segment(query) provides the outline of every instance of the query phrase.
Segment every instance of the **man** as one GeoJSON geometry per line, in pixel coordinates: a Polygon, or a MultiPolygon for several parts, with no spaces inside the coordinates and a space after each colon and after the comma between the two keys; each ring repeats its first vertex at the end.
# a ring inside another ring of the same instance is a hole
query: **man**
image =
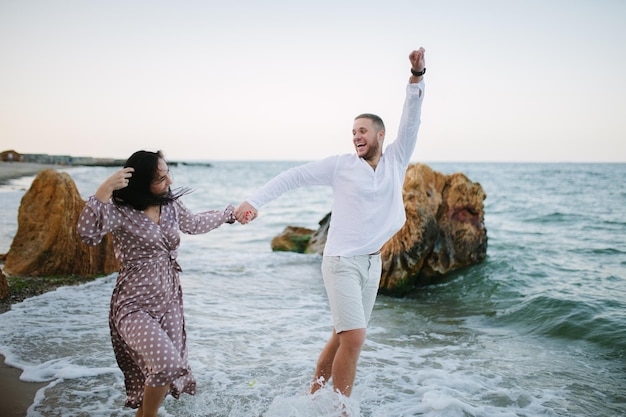
{"type": "Polygon", "coordinates": [[[382,120],[377,115],[363,114],[355,117],[352,133],[356,154],[337,155],[290,169],[280,174],[256,191],[248,200],[241,203],[235,211],[235,218],[243,224],[255,219],[260,208],[289,190],[303,186],[328,185],[332,187],[334,196],[330,223],[322,261],[322,273],[334,323],[333,333],[319,357],[311,389],[313,394],[332,378],[334,389],[347,396],[351,394],[355,378],[358,360],[366,335],[366,328],[375,302],[381,275],[380,249],[403,225],[406,219],[402,195],[404,177],[417,140],[424,90],[423,75],[425,71],[424,48],[410,52],[411,73],[397,139],[382,152],[385,130],[382,120]]]}

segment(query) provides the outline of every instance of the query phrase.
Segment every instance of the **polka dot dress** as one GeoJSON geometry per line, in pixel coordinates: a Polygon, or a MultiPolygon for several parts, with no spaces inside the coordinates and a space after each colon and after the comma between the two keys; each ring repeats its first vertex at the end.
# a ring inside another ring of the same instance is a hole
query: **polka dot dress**
{"type": "Polygon", "coordinates": [[[233,207],[229,206],[223,211],[210,211],[197,214],[191,213],[179,200],[162,206],[159,225],[150,219],[144,212],[110,203],[103,203],[92,195],[80,215],[77,230],[85,244],[97,245],[106,233],[112,232],[115,254],[121,265],[111,301],[109,321],[112,343],[118,365],[124,374],[127,394],[126,407],[137,408],[141,405],[145,385],[154,387],[170,385],[169,393],[178,399],[182,392],[195,395],[196,384],[188,364],[188,360],[182,290],[179,277],[181,269],[176,259],[180,240],[179,231],[189,234],[206,233],[226,223],[234,223],[233,207]]]}

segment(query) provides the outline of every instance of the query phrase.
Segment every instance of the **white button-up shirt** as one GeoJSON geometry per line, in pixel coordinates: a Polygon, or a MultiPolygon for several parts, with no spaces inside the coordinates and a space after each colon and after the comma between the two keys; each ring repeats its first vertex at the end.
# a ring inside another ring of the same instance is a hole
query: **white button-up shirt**
{"type": "Polygon", "coordinates": [[[405,174],[415,147],[421,118],[421,109],[424,93],[424,80],[419,83],[408,85],[397,139],[387,146],[375,170],[363,159],[354,154],[346,154],[333,156],[284,171],[253,193],[247,201],[257,210],[289,190],[304,186],[323,185],[331,186],[333,190],[332,212],[327,239],[324,250],[324,256],[354,256],[374,253],[402,227],[406,219],[402,193],[405,174]]]}

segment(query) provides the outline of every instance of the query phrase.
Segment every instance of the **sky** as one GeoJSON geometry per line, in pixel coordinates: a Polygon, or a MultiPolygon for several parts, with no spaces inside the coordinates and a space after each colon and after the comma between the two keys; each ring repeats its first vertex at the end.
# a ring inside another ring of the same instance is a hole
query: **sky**
{"type": "Polygon", "coordinates": [[[168,160],[311,160],[354,151],[351,132],[354,116],[366,112],[381,115],[387,127],[386,145],[395,139],[410,69],[409,52],[420,47],[426,48],[425,94],[420,131],[412,162],[626,162],[626,1],[618,0],[438,0],[394,0],[236,1],[0,0],[0,150],[61,155],[126,158],[138,149],[163,150],[168,160]]]}

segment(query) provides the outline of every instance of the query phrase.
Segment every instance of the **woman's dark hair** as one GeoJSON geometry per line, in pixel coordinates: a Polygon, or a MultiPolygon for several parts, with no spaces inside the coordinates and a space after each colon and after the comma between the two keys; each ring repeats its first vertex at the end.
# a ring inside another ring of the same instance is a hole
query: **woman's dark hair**
{"type": "Polygon", "coordinates": [[[152,152],[140,150],[136,152],[128,158],[124,166],[135,168],[127,187],[113,191],[112,197],[115,204],[126,206],[130,206],[137,210],[143,210],[152,205],[156,205],[167,204],[192,191],[187,189],[180,189],[174,194],[171,189],[164,195],[157,195],[151,192],[150,188],[153,181],[157,179],[159,159],[164,159],[162,151],[152,152]]]}

